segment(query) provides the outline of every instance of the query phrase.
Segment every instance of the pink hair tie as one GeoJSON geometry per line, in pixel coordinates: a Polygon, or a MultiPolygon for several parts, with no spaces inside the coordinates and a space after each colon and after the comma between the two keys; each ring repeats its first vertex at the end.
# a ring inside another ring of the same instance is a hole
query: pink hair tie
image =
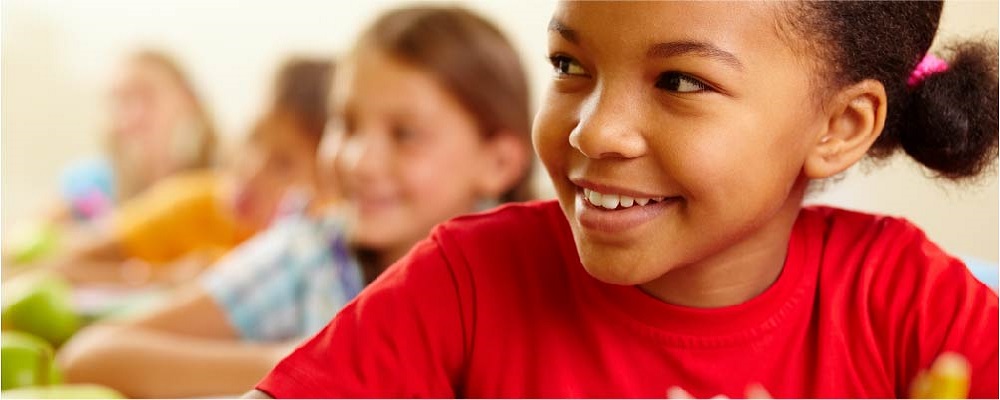
{"type": "Polygon", "coordinates": [[[929,53],[928,52],[911,73],[907,82],[909,88],[912,88],[918,85],[929,76],[941,72],[946,71],[949,67],[946,61],[940,59],[929,53]]]}

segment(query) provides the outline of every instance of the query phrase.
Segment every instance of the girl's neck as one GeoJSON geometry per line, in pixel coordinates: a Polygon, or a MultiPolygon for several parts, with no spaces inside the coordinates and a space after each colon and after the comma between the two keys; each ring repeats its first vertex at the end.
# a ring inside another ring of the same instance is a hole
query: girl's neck
{"type": "Polygon", "coordinates": [[[665,302],[678,305],[703,308],[715,308],[741,304],[761,294],[777,280],[783,268],[792,228],[802,206],[806,184],[798,181],[781,209],[763,226],[732,246],[697,263],[677,268],[654,280],[640,286],[645,292],[665,302]]]}
{"type": "Polygon", "coordinates": [[[387,268],[392,264],[404,256],[408,250],[380,251],[368,248],[355,248],[355,254],[357,255],[362,271],[365,284],[371,283],[387,268]]]}
{"type": "Polygon", "coordinates": [[[383,262],[380,253],[371,249],[358,247],[353,249],[353,251],[357,258],[359,266],[361,267],[363,281],[365,285],[369,284],[383,272],[388,265],[383,262]]]}

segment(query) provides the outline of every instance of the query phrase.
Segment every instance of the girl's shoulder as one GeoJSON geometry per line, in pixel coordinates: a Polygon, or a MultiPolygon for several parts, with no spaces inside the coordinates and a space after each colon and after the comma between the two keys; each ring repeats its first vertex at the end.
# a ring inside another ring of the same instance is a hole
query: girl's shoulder
{"type": "Polygon", "coordinates": [[[942,351],[953,351],[965,355],[972,366],[973,398],[996,392],[998,299],[995,293],[972,275],[963,262],[947,253],[929,239],[921,229],[902,218],[824,207],[806,207],[800,215],[800,224],[808,234],[804,241],[818,269],[816,285],[821,318],[847,330],[859,348],[875,349],[880,356],[872,359],[886,363],[886,370],[894,370],[898,393],[905,393],[918,370],[927,368],[942,351]]]}
{"type": "Polygon", "coordinates": [[[559,203],[555,200],[536,200],[524,202],[507,203],[485,211],[459,216],[441,224],[436,230],[475,235],[493,235],[503,233],[518,233],[518,236],[531,235],[552,229],[569,228],[562,213],[559,203]]]}
{"type": "Polygon", "coordinates": [[[881,255],[887,256],[907,251],[915,247],[930,246],[934,248],[925,255],[936,257],[951,257],[935,245],[920,228],[904,218],[826,206],[811,206],[803,208],[799,216],[800,234],[806,235],[806,241],[814,245],[819,245],[825,250],[826,256],[836,256],[845,251],[856,253],[861,250],[870,257],[881,255]],[[831,254],[829,250],[838,250],[831,254]]]}
{"type": "Polygon", "coordinates": [[[512,269],[522,269],[532,276],[551,273],[563,273],[576,257],[572,233],[557,200],[544,200],[508,204],[483,212],[458,217],[441,224],[435,228],[430,237],[448,264],[460,274],[464,273],[497,279],[521,275],[517,273],[511,274],[512,269]]]}
{"type": "Polygon", "coordinates": [[[804,244],[812,263],[817,266],[820,287],[828,292],[849,291],[875,301],[868,303],[879,309],[904,309],[941,302],[942,296],[958,298],[969,296],[981,296],[992,297],[995,304],[996,296],[987,286],[976,279],[961,260],[950,254],[935,243],[917,226],[902,218],[822,206],[804,208],[799,217],[800,242],[804,244]]]}
{"type": "Polygon", "coordinates": [[[509,203],[487,211],[461,216],[441,224],[435,228],[431,236],[446,253],[461,252],[463,258],[471,262],[475,259],[502,256],[508,257],[514,254],[560,253],[560,249],[565,250],[565,244],[572,244],[572,233],[557,201],[553,200],[541,200],[518,203],[509,203]]]}

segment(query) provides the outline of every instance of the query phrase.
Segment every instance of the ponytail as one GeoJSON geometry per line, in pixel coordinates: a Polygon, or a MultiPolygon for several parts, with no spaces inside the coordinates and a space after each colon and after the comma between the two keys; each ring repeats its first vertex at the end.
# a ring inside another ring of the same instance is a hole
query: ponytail
{"type": "Polygon", "coordinates": [[[883,84],[889,102],[884,129],[867,154],[874,158],[888,157],[901,150],[942,177],[954,180],[974,177],[988,169],[997,158],[998,124],[997,39],[965,42],[948,47],[944,53],[948,68],[942,71],[935,68],[925,69],[922,61],[936,36],[943,6],[943,1],[834,1],[830,2],[804,2],[791,5],[788,26],[809,38],[810,47],[820,59],[821,72],[834,89],[867,79],[875,79],[883,84]],[[916,67],[921,77],[913,84],[909,83],[916,67]]]}
{"type": "Polygon", "coordinates": [[[998,78],[996,43],[983,40],[960,43],[950,47],[946,50],[948,70],[929,75],[911,89],[900,121],[899,146],[912,158],[946,178],[959,179],[977,176],[992,165],[998,154],[998,78]]]}

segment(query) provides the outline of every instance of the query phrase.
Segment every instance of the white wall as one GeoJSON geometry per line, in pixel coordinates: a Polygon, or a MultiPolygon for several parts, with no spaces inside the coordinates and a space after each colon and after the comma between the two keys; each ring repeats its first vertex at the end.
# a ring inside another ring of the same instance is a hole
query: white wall
{"type": "MultiPolygon", "coordinates": [[[[2,132],[2,188],[0,204],[4,232],[16,221],[29,218],[54,191],[58,172],[67,160],[99,152],[105,88],[117,61],[132,48],[147,44],[163,47],[175,53],[188,70],[212,110],[224,135],[238,138],[260,106],[272,73],[282,58],[293,54],[334,55],[347,49],[356,31],[385,9],[400,3],[396,1],[246,0],[86,0],[2,0],[0,14],[2,30],[2,132]]],[[[900,161],[867,176],[853,171],[848,178],[818,195],[814,201],[906,216],[927,230],[932,238],[954,252],[994,261],[998,260],[998,189],[995,175],[973,188],[934,183],[923,178],[920,169],[900,161]]],[[[522,60],[528,68],[537,103],[549,75],[544,33],[554,0],[487,0],[460,3],[479,11],[498,23],[522,51],[522,60]]],[[[989,32],[997,35],[997,2],[960,2],[946,5],[941,36],[989,32]]]]}

